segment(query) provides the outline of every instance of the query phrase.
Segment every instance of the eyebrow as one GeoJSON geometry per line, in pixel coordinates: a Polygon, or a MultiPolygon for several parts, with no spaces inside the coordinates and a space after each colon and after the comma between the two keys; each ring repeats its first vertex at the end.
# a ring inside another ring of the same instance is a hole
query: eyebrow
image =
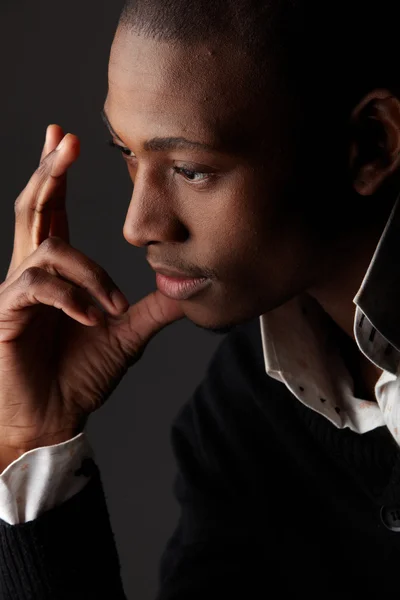
{"type": "MultiPolygon", "coordinates": [[[[209,152],[217,152],[216,148],[210,145],[196,141],[192,141],[182,137],[155,137],[144,142],[143,146],[144,150],[153,152],[180,149],[205,150],[209,152]]],[[[104,109],[104,107],[100,112],[102,119],[112,135],[123,144],[124,144],[123,140],[118,136],[114,130],[104,109]]]]}

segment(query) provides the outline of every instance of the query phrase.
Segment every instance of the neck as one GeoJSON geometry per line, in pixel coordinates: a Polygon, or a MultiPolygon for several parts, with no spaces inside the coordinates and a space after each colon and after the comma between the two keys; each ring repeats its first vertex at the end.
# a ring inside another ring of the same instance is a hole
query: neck
{"type": "Polygon", "coordinates": [[[338,339],[345,363],[354,381],[354,395],[361,398],[376,401],[374,388],[383,370],[374,365],[359,349],[355,339],[353,328],[356,308],[353,299],[361,285],[378,243],[386,222],[376,224],[375,228],[361,234],[354,234],[348,239],[339,243],[332,254],[332,262],[326,270],[327,277],[308,290],[309,294],[314,297],[345,335],[339,335],[338,339]]]}

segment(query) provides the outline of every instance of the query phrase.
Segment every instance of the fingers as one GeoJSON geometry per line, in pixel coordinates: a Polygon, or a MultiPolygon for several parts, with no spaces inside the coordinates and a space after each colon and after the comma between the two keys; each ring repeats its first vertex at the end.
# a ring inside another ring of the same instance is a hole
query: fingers
{"type": "Polygon", "coordinates": [[[51,306],[61,310],[71,318],[87,326],[98,324],[102,315],[88,294],[83,290],[57,277],[38,267],[30,267],[23,272],[21,276],[3,291],[0,295],[0,311],[2,315],[18,312],[18,319],[0,319],[0,342],[5,342],[16,338],[18,334],[24,331],[28,322],[32,319],[31,309],[35,306],[44,305],[51,306]],[[3,328],[3,321],[7,326],[3,328]],[[99,313],[97,317],[95,312],[99,313]]]}
{"type": "Polygon", "coordinates": [[[65,134],[63,130],[59,125],[55,124],[50,124],[47,128],[45,138],[45,142],[43,148],[42,154],[41,155],[40,162],[42,162],[46,156],[56,148],[63,138],[65,134]]]}
{"type": "Polygon", "coordinates": [[[43,159],[15,203],[15,224],[14,247],[10,270],[11,271],[24,261],[26,257],[36,250],[44,240],[52,234],[63,238],[67,243],[69,240],[68,219],[66,209],[66,202],[67,170],[78,158],[80,150],[79,139],[71,133],[66,135],[61,149],[53,148],[63,131],[57,126],[50,126],[49,136],[47,137],[43,151],[43,156],[48,149],[52,149],[43,159]]]}
{"type": "MultiPolygon", "coordinates": [[[[68,220],[65,211],[65,206],[67,187],[67,181],[66,176],[58,179],[49,211],[45,209],[40,212],[40,206],[41,200],[38,198],[39,212],[36,216],[32,230],[32,236],[33,246],[36,247],[45,239],[51,235],[59,236],[69,242],[69,235],[68,220]]],[[[39,166],[43,168],[45,173],[48,168],[48,162],[43,165],[41,164],[50,153],[54,152],[63,139],[64,135],[63,129],[56,124],[47,126],[46,134],[46,138],[39,166]]],[[[46,201],[46,192],[42,190],[43,197],[42,203],[46,201]]],[[[54,171],[55,165],[53,165],[49,173],[54,176],[54,171]]],[[[53,164],[55,161],[54,154],[51,158],[53,164]]],[[[60,156],[58,159],[58,169],[60,165],[60,156]]]]}
{"type": "Polygon", "coordinates": [[[72,247],[60,238],[50,237],[43,242],[40,247],[17,268],[3,284],[3,288],[10,286],[23,275],[24,271],[34,268],[39,268],[55,276],[61,277],[78,286],[95,299],[110,313],[117,316],[129,309],[129,303],[107,272],[95,262],[76,249],[72,247]]]}
{"type": "Polygon", "coordinates": [[[52,216],[57,216],[61,236],[67,242],[69,241],[68,226],[68,220],[66,209],[67,170],[79,158],[80,148],[79,138],[71,134],[67,134],[63,139],[61,147],[52,151],[39,166],[24,191],[24,199],[22,203],[22,211],[26,210],[31,215],[27,224],[33,251],[51,234],[52,216]]]}

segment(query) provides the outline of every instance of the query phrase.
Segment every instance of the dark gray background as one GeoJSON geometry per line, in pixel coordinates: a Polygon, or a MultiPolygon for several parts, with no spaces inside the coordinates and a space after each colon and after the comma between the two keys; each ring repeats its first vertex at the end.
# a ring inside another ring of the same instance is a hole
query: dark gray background
{"type": "MultiPolygon", "coordinates": [[[[2,281],[6,275],[12,251],[14,220],[14,202],[38,165],[47,125],[54,122],[80,137],[81,157],[71,168],[69,176],[68,210],[72,245],[103,266],[133,303],[155,289],[155,275],[145,261],[145,251],[129,245],[123,237],[122,230],[132,188],[126,167],[118,153],[105,144],[109,138],[99,115],[107,93],[107,69],[109,52],[123,0],[71,0],[65,2],[50,0],[1,0],[0,9],[1,94],[0,99],[1,129],[0,162],[1,166],[0,263],[2,281]]],[[[103,482],[122,567],[122,575],[126,594],[130,600],[151,600],[155,595],[159,557],[178,517],[178,508],[171,492],[175,467],[169,440],[171,422],[182,403],[187,400],[203,377],[209,360],[224,336],[214,336],[199,329],[186,318],[165,328],[150,342],[141,361],[131,369],[106,404],[90,417],[86,430],[95,451],[103,482]]]]}

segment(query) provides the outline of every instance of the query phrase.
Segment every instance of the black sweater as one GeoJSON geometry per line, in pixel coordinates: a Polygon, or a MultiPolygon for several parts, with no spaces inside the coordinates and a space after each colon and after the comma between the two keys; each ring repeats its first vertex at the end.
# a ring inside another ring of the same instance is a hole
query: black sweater
{"type": "MultiPolygon", "coordinates": [[[[178,469],[174,490],[181,507],[179,522],[161,557],[158,600],[252,599],[285,598],[294,593],[309,598],[391,598],[399,593],[400,551],[400,533],[387,528],[400,516],[395,510],[400,504],[400,450],[384,426],[361,435],[346,429],[338,429],[324,417],[301,404],[283,384],[269,377],[264,366],[258,317],[237,327],[223,339],[209,364],[206,375],[177,416],[170,432],[178,469]]],[[[0,519],[0,600],[77,600],[126,599],[120,577],[120,567],[98,469],[85,489],[64,503],[44,513],[35,520],[11,526],[0,519]]]]}

